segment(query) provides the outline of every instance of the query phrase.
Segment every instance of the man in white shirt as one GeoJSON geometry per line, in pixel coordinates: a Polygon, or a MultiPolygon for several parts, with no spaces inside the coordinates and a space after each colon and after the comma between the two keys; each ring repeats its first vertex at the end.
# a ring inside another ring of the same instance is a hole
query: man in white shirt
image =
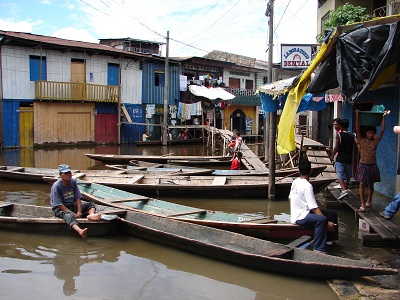
{"type": "Polygon", "coordinates": [[[307,227],[315,228],[314,233],[314,239],[313,250],[325,252],[327,240],[331,241],[338,240],[338,221],[336,212],[329,210],[321,210],[316,202],[312,186],[309,182],[309,178],[311,173],[311,163],[307,160],[303,160],[299,162],[299,169],[300,177],[293,181],[289,197],[291,217],[291,223],[292,223],[307,227]]]}

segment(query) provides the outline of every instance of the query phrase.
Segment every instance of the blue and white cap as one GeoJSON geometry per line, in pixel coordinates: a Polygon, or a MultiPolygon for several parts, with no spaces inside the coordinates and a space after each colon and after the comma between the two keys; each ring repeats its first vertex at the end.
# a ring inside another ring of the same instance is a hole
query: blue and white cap
{"type": "Polygon", "coordinates": [[[66,173],[71,172],[71,169],[69,165],[65,164],[60,164],[58,168],[59,170],[59,172],[64,173],[66,173]]]}

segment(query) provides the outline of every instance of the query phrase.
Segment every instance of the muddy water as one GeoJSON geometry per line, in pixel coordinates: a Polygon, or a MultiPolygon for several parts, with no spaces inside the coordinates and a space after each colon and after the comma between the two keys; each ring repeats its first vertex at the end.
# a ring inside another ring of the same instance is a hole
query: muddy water
{"type": "MultiPolygon", "coordinates": [[[[104,238],[94,238],[83,240],[79,238],[16,233],[0,231],[0,280],[1,294],[9,299],[134,299],[309,299],[339,299],[325,281],[296,278],[261,272],[235,266],[148,242],[134,237],[118,234],[104,238]]],[[[59,163],[68,163],[75,169],[101,169],[105,166],[84,157],[84,153],[153,154],[160,154],[160,147],[144,149],[129,147],[78,148],[19,151],[6,151],[0,156],[1,164],[56,168],[59,163]]],[[[289,212],[289,207],[286,201],[271,202],[259,199],[164,199],[196,207],[230,212],[263,213],[270,215],[289,212]]],[[[0,201],[5,201],[43,205],[49,205],[49,197],[50,185],[0,181],[0,201]]],[[[352,213],[345,208],[339,208],[341,239],[346,246],[358,253],[361,244],[357,238],[357,228],[352,213]]],[[[163,153],[170,153],[186,155],[211,155],[209,151],[199,146],[165,149],[163,153]]],[[[321,193],[317,196],[322,200],[330,196],[321,193]]]]}

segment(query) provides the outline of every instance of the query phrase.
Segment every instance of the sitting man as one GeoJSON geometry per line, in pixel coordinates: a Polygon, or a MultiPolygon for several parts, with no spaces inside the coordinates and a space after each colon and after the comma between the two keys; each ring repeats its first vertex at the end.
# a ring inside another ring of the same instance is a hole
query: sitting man
{"type": "Polygon", "coordinates": [[[142,135],[142,141],[147,142],[151,140],[149,138],[152,136],[147,135],[147,133],[145,130],[142,135]]]}
{"type": "Polygon", "coordinates": [[[82,197],[80,191],[74,178],[72,178],[72,173],[69,165],[61,164],[58,169],[59,169],[60,178],[52,185],[50,196],[50,202],[55,216],[61,218],[74,230],[83,238],[87,238],[87,228],[82,229],[75,218],[81,218],[86,214],[89,220],[97,221],[101,219],[101,215],[95,213],[95,205],[91,202],[82,203],[80,198],[82,197]]]}
{"type": "Polygon", "coordinates": [[[313,250],[325,252],[327,241],[333,241],[338,240],[338,221],[336,212],[328,210],[322,210],[318,207],[313,190],[313,186],[310,184],[309,180],[311,172],[311,163],[307,160],[301,160],[298,167],[299,169],[300,177],[294,180],[292,184],[289,199],[290,203],[291,223],[297,224],[307,227],[315,228],[314,233],[314,237],[313,250]]]}

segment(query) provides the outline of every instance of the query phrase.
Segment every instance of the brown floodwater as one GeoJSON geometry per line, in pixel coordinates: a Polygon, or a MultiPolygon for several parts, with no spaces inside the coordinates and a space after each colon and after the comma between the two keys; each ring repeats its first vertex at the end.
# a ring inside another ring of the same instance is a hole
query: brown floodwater
{"type": "MultiPolygon", "coordinates": [[[[119,233],[103,238],[90,238],[86,240],[76,237],[40,235],[0,231],[0,280],[1,294],[8,299],[157,299],[294,299],[339,299],[324,280],[311,280],[261,272],[236,266],[178,250],[119,233]]],[[[196,145],[170,148],[160,147],[137,148],[130,146],[111,146],[56,148],[36,150],[5,150],[0,157],[0,164],[38,167],[55,168],[61,163],[70,164],[73,169],[103,169],[105,165],[86,158],[83,153],[145,154],[152,155],[171,153],[185,155],[213,155],[206,147],[196,145]]],[[[203,199],[199,198],[185,199],[162,198],[169,201],[201,208],[229,212],[262,213],[270,215],[290,212],[288,201],[269,201],[265,199],[203,199]]],[[[49,205],[50,184],[24,183],[0,180],[0,201],[5,201],[41,205],[49,205]]],[[[357,225],[352,211],[344,207],[338,209],[340,228],[340,242],[346,249],[358,254],[364,252],[359,240],[357,225]]],[[[316,196],[323,202],[330,197],[330,193],[320,193],[316,196]]]]}

